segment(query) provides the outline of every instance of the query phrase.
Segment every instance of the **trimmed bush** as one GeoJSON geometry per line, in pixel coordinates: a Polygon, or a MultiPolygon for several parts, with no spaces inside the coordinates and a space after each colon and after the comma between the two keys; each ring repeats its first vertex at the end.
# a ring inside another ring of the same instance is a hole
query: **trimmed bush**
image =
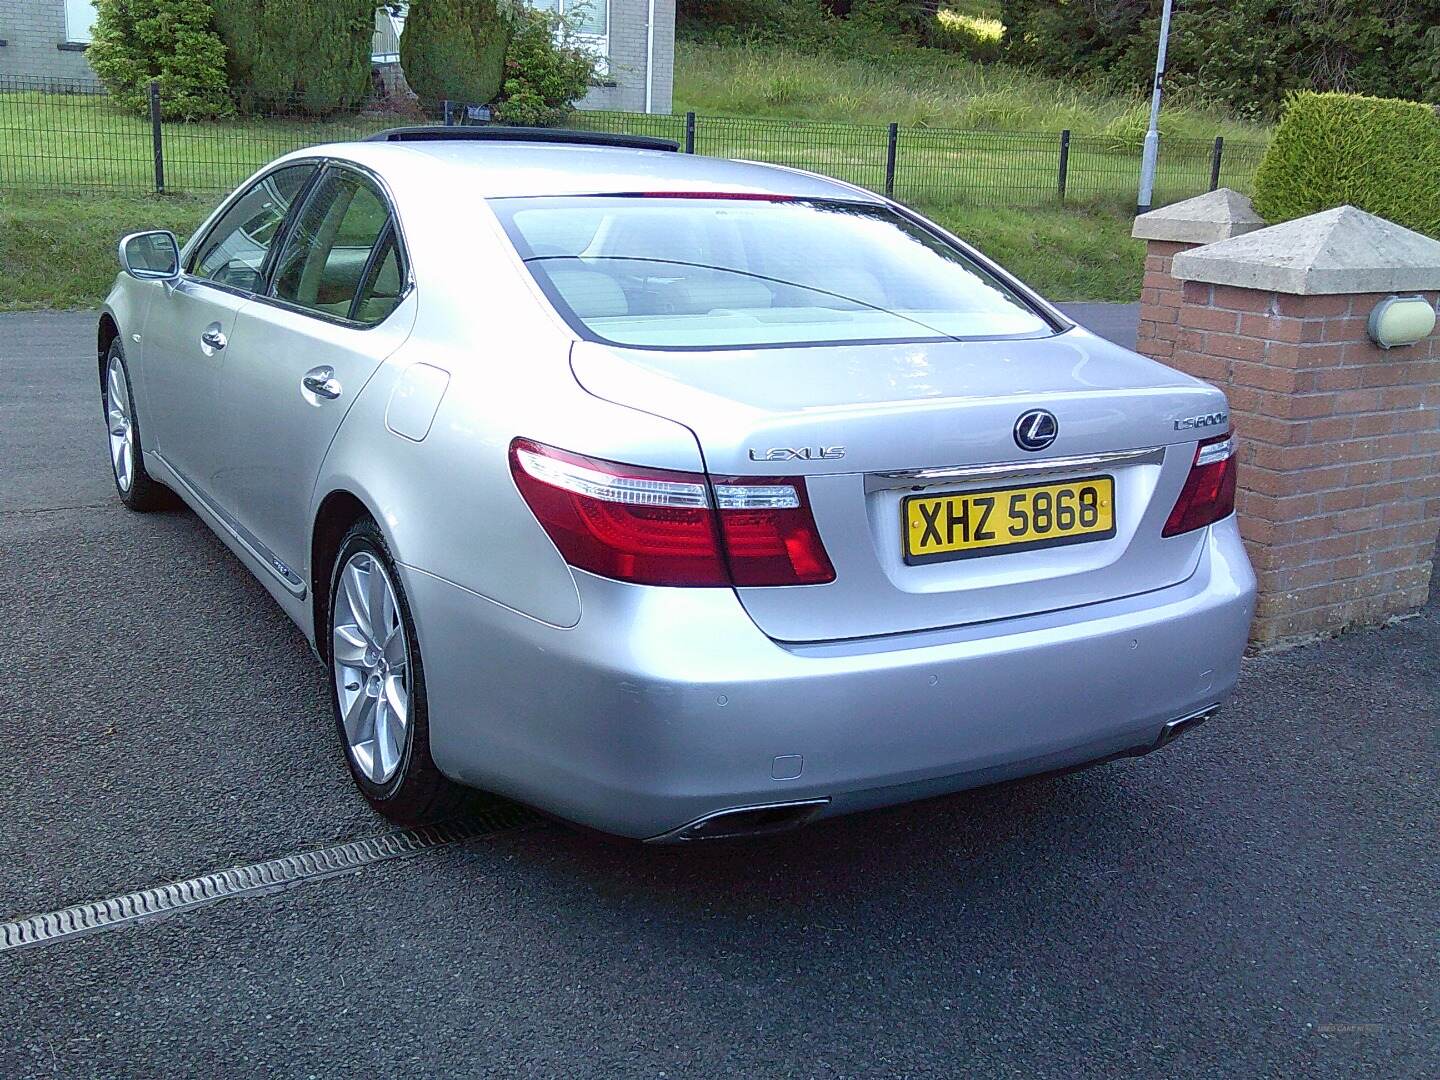
{"type": "Polygon", "coordinates": [[[519,14],[504,62],[505,77],[496,116],[503,122],[529,126],[548,126],[560,123],[586,92],[595,75],[596,63],[592,53],[575,38],[571,23],[554,12],[526,9],[519,14]]]}
{"type": "Polygon", "coordinates": [[[1431,107],[1411,102],[1332,93],[1301,93],[1290,97],[1281,122],[1255,176],[1254,206],[1267,221],[1275,223],[1348,204],[1440,239],[1440,119],[1431,107]]]}
{"type": "Polygon", "coordinates": [[[370,93],[370,53],[374,30],[375,0],[214,0],[216,26],[229,51],[228,75],[241,107],[252,112],[276,111],[320,115],[360,106],[370,93]]]}
{"type": "Polygon", "coordinates": [[[400,46],[401,65],[410,86],[425,106],[433,108],[446,99],[469,104],[483,104],[493,101],[503,86],[505,56],[518,18],[516,0],[415,0],[410,8],[400,46]]]}
{"type": "Polygon", "coordinates": [[[99,0],[93,40],[87,54],[88,61],[115,100],[126,107],[142,113],[148,112],[148,83],[158,80],[164,118],[189,120],[224,117],[235,111],[226,84],[226,49],[213,27],[213,11],[208,0],[99,0]]]}

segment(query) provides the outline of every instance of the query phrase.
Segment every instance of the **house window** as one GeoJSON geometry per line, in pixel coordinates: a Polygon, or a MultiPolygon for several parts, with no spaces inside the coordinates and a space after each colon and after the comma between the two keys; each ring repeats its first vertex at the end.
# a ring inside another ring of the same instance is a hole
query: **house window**
{"type": "Polygon", "coordinates": [[[597,58],[599,74],[606,74],[608,69],[609,43],[609,0],[530,0],[533,6],[540,9],[559,12],[570,20],[578,37],[597,58]]]}
{"type": "Polygon", "coordinates": [[[92,31],[97,14],[93,0],[65,0],[66,43],[87,44],[92,40],[92,31]]]}

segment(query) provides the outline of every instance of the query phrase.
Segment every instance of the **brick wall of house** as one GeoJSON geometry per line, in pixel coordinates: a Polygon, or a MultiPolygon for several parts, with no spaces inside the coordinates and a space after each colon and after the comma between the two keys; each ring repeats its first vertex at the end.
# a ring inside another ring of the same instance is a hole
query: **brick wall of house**
{"type": "Polygon", "coordinates": [[[95,77],[86,60],[83,49],[67,47],[64,0],[0,0],[0,37],[5,43],[0,49],[0,75],[38,76],[50,79],[93,81],[95,77]]]}

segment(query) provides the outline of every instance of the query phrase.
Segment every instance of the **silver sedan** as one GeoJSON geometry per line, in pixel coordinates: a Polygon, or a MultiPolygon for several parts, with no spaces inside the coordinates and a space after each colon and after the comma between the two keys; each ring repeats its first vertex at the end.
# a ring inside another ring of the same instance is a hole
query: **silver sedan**
{"type": "Polygon", "coordinates": [[[165,231],[129,235],[99,324],[97,361],[117,493],[135,511],[179,496],[218,533],[310,639],[329,670],[338,734],[356,784],[378,811],[402,821],[440,813],[466,785],[501,793],[581,824],[627,837],[672,840],[761,833],[822,817],[1154,749],[1210,714],[1234,688],[1254,602],[1254,580],[1233,516],[1237,459],[1221,392],[1089,334],[953,235],[876,194],[800,171],[685,155],[653,139],[431,128],[301,151],[269,164],[222,203],[182,250],[165,231]]]}

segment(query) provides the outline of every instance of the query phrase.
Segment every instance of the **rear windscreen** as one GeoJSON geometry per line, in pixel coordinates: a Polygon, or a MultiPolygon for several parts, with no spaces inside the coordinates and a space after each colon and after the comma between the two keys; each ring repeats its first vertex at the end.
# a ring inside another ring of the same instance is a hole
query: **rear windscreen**
{"type": "Polygon", "coordinates": [[[786,344],[857,343],[1050,335],[1055,329],[1028,304],[948,242],[883,205],[823,200],[788,200],[703,197],[601,196],[497,199],[490,202],[526,264],[559,311],[586,338],[629,346],[671,348],[735,348],[786,344]]]}

